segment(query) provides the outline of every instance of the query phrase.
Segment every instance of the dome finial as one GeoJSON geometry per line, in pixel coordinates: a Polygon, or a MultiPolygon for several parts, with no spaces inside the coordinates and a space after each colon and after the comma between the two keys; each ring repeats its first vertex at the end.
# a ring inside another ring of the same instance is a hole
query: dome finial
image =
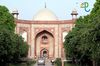
{"type": "Polygon", "coordinates": [[[46,1],[45,4],[45,9],[47,6],[46,5],[46,1]]]}

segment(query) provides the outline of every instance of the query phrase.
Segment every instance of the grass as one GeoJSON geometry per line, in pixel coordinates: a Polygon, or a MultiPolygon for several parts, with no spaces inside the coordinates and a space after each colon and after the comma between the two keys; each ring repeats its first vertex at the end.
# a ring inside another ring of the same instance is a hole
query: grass
{"type": "Polygon", "coordinates": [[[65,65],[63,66],[80,66],[75,64],[70,63],[65,63],[65,65]]]}
{"type": "Polygon", "coordinates": [[[25,64],[12,64],[8,66],[28,66],[28,65],[24,63],[25,64]]]}
{"type": "Polygon", "coordinates": [[[65,66],[76,66],[74,64],[66,63],[65,62],[65,66]]]}
{"type": "Polygon", "coordinates": [[[34,66],[32,64],[28,65],[25,63],[20,63],[22,64],[18,63],[20,64],[9,64],[9,66],[34,66]]]}
{"type": "Polygon", "coordinates": [[[34,61],[27,61],[19,63],[9,63],[9,66],[32,66],[37,62],[33,60],[34,61]]]}

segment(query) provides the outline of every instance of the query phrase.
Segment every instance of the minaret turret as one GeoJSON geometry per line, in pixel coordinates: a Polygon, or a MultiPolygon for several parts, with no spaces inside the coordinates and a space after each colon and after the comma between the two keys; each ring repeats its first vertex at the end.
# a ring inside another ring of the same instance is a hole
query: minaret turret
{"type": "Polygon", "coordinates": [[[19,14],[17,9],[16,9],[12,11],[12,16],[13,14],[14,18],[18,19],[18,16],[19,14]]]}
{"type": "Polygon", "coordinates": [[[77,18],[77,16],[78,14],[76,9],[73,9],[71,14],[72,16],[72,20],[78,19],[77,18]]]}

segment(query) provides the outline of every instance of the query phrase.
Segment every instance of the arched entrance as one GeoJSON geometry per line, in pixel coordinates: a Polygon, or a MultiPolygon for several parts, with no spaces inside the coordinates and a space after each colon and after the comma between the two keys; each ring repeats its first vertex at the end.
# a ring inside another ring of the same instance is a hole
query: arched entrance
{"type": "Polygon", "coordinates": [[[47,51],[43,51],[43,57],[47,57],[47,51]]]}
{"type": "Polygon", "coordinates": [[[48,56],[49,51],[48,50],[44,48],[44,50],[43,48],[40,52],[41,57],[46,58],[48,58],[49,54],[48,56]]]}
{"type": "Polygon", "coordinates": [[[35,40],[35,56],[38,57],[44,57],[53,58],[54,56],[55,51],[55,47],[54,43],[55,41],[54,40],[54,36],[52,35],[53,34],[45,30],[44,30],[40,32],[36,35],[35,40]]]}

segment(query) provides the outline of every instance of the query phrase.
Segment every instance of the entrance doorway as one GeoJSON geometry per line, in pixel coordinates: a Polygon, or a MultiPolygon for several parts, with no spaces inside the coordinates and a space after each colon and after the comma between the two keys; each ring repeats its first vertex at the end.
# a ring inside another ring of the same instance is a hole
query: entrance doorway
{"type": "Polygon", "coordinates": [[[48,50],[47,49],[43,49],[42,51],[41,49],[41,55],[40,53],[41,57],[46,58],[48,58],[48,50]]]}
{"type": "Polygon", "coordinates": [[[47,57],[47,51],[43,51],[43,57],[47,57]]]}
{"type": "Polygon", "coordinates": [[[40,32],[36,35],[35,40],[35,47],[34,48],[35,52],[34,52],[36,57],[45,57],[49,58],[54,57],[55,53],[55,46],[54,42],[55,44],[54,36],[52,35],[53,34],[45,30],[44,30],[40,32]],[[49,56],[49,54],[50,54],[50,55],[49,56]]]}

